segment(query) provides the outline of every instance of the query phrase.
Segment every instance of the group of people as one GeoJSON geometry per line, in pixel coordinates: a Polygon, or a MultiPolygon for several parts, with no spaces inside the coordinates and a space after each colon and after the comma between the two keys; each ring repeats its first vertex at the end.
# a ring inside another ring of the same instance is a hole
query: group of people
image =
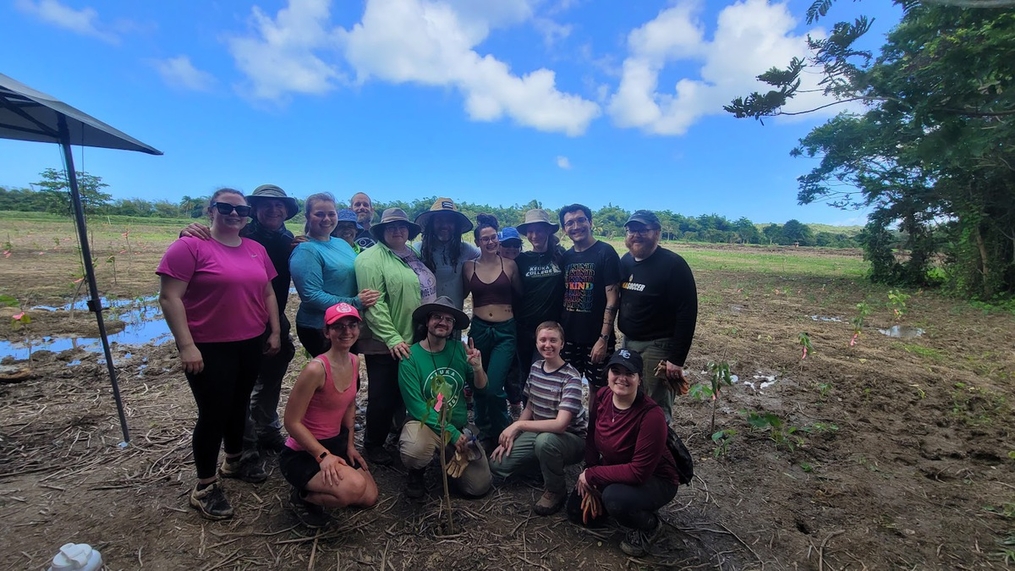
{"type": "Polygon", "coordinates": [[[260,185],[249,197],[228,187],[215,192],[208,208],[210,225],[190,224],[167,251],[157,270],[161,280],[160,300],[199,411],[192,442],[198,479],[188,501],[207,519],[227,519],[234,514],[219,477],[258,483],[267,478],[260,455],[264,449],[279,452],[279,470],[292,486],[292,504],[306,524],[322,525],[328,520],[324,508],[374,505],[379,493],[368,466],[393,464],[395,452],[408,473],[404,494],[413,499],[426,495],[425,470],[444,454],[449,477],[462,496],[485,496],[494,481],[541,475],[545,490],[532,509],[545,516],[565,508],[569,518],[582,525],[600,525],[608,515],[630,530],[621,548],[634,557],[643,554],[661,527],[655,512],[674,498],[678,482],[675,465],[665,445],[675,395],[688,390],[683,368],[694,334],[698,297],[692,272],[682,257],[659,246],[662,229],[653,212],[637,210],[626,223],[625,256],[594,236],[591,209],[579,203],[563,207],[555,220],[543,209],[528,210],[517,228],[500,228],[495,216],[481,214],[474,223],[446,197],[412,220],[401,208],[386,208],[376,223],[371,198],[358,192],[347,209],[326,192],[312,195],[304,201],[305,233],[297,238],[284,224],[298,212],[297,202],[276,185],[260,185]],[[280,420],[277,412],[282,380],[295,351],[285,310],[291,282],[300,297],[295,334],[312,358],[296,379],[280,420]],[[362,454],[355,446],[355,396],[359,388],[361,354],[369,382],[362,454]],[[564,468],[584,462],[584,468],[569,490],[564,468]],[[557,234],[562,226],[573,246],[565,251],[557,234]],[[583,398],[583,377],[590,385],[587,407],[583,398]],[[623,335],[623,348],[617,348],[616,326],[623,335]],[[472,295],[472,317],[462,310],[472,295]],[[462,240],[471,231],[474,245],[462,240]],[[531,247],[523,252],[522,235],[531,247]]]}

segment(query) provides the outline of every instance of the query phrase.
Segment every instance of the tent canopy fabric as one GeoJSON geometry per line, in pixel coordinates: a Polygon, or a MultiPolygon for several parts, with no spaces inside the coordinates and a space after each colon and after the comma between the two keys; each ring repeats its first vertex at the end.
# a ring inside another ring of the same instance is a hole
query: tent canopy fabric
{"type": "Polygon", "coordinates": [[[65,103],[25,85],[0,73],[0,138],[40,142],[63,143],[58,122],[61,116],[66,117],[68,143],[74,145],[136,151],[162,156],[162,152],[65,103]]]}
{"type": "Polygon", "coordinates": [[[85,219],[71,152],[71,145],[138,151],[154,155],[163,155],[160,151],[141,142],[79,110],[0,73],[0,138],[60,144],[63,151],[80,248],[90,294],[87,307],[95,314],[124,440],[120,446],[127,446],[130,440],[124,408],[120,395],[114,365],[104,324],[88,239],[85,219]]]}

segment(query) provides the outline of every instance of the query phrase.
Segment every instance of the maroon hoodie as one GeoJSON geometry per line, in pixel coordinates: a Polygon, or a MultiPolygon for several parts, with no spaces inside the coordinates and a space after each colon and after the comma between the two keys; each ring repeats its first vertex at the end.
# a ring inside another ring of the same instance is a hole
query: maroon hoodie
{"type": "Polygon", "coordinates": [[[631,407],[626,410],[619,410],[614,406],[612,398],[613,394],[609,387],[603,387],[597,393],[595,410],[590,411],[589,432],[586,442],[586,481],[592,486],[600,490],[609,484],[622,483],[634,486],[641,486],[653,475],[662,480],[678,485],[679,481],[675,463],[666,443],[668,431],[663,411],[651,398],[640,392],[631,407]]]}

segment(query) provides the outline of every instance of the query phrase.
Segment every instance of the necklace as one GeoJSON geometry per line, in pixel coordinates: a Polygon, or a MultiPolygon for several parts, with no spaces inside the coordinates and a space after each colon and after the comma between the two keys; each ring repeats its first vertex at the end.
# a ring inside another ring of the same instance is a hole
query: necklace
{"type": "MultiPolygon", "coordinates": [[[[439,370],[435,357],[435,353],[432,349],[432,345],[428,336],[426,340],[428,344],[426,349],[430,356],[434,368],[434,372],[436,375],[436,380],[441,383],[445,381],[444,375],[438,372],[439,370]]],[[[445,368],[450,368],[455,356],[455,350],[452,346],[452,352],[447,365],[445,368]]],[[[443,349],[439,352],[443,353],[443,349]]]]}
{"type": "Polygon", "coordinates": [[[620,418],[623,419],[625,415],[630,409],[630,407],[623,409],[619,409],[615,403],[611,402],[612,408],[612,417],[611,422],[615,423],[617,419],[619,414],[620,418]]]}

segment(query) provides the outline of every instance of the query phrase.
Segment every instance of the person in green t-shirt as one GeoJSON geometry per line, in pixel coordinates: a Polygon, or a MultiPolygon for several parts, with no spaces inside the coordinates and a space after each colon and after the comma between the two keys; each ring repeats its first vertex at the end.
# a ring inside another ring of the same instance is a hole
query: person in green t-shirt
{"type": "Polygon", "coordinates": [[[468,382],[479,392],[487,386],[487,376],[482,367],[481,353],[469,342],[468,346],[456,339],[451,339],[453,332],[468,328],[470,318],[455,306],[450,298],[442,296],[432,303],[420,305],[411,315],[419,341],[410,346],[409,355],[399,363],[399,387],[407,412],[407,419],[399,439],[399,451],[403,465],[408,469],[406,496],[420,499],[426,492],[424,473],[426,468],[441,450],[448,457],[457,455],[464,465],[451,478],[463,495],[476,497],[484,495],[489,491],[492,479],[486,454],[474,435],[466,434],[467,416],[464,388],[468,382]],[[442,409],[447,418],[448,446],[442,446],[440,420],[442,409]]]}

